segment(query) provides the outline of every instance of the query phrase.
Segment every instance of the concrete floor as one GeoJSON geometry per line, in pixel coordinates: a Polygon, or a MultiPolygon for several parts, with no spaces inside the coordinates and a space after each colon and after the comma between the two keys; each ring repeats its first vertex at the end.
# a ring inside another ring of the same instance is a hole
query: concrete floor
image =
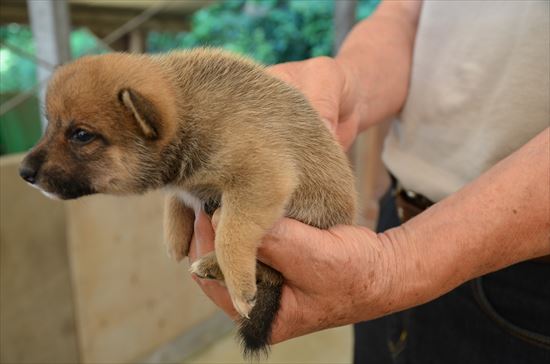
{"type": "MultiPolygon", "coordinates": [[[[346,326],[316,333],[284,342],[274,346],[268,360],[261,360],[261,364],[288,363],[298,363],[302,364],[313,363],[323,363],[338,364],[351,363],[352,359],[352,330],[351,326],[346,326]]],[[[210,364],[237,363],[250,364],[250,361],[243,360],[240,352],[240,348],[235,339],[235,331],[232,332],[201,352],[193,356],[184,362],[187,364],[210,364]]]]}

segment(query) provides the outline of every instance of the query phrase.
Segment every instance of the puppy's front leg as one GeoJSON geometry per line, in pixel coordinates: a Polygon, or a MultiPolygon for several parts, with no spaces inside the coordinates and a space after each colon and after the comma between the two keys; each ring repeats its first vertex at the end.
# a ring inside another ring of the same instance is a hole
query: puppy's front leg
{"type": "MultiPolygon", "coordinates": [[[[290,186],[285,187],[284,184],[276,187],[276,191],[272,190],[262,193],[257,191],[243,190],[225,192],[222,198],[222,205],[219,224],[216,230],[215,246],[216,256],[235,308],[241,316],[247,317],[255,303],[256,293],[256,257],[257,249],[262,238],[266,233],[284,213],[284,208],[292,192],[290,186]]],[[[259,188],[267,188],[263,186],[259,188]]]]}
{"type": "Polygon", "coordinates": [[[166,248],[169,256],[177,261],[181,260],[187,256],[190,242],[192,237],[194,226],[194,210],[188,207],[180,200],[176,194],[169,194],[166,198],[164,212],[164,232],[166,248]]]}

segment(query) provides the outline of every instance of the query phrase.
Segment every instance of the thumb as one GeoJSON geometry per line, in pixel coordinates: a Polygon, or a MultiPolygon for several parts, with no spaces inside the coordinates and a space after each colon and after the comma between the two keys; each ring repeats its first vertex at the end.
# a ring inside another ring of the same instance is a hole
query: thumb
{"type": "Polygon", "coordinates": [[[291,85],[303,93],[330,131],[335,134],[339,122],[340,104],[340,100],[343,87],[343,79],[341,70],[334,60],[327,57],[318,57],[303,61],[283,63],[269,67],[267,71],[272,75],[291,85]]]}
{"type": "Polygon", "coordinates": [[[335,88],[326,88],[321,92],[318,90],[308,90],[309,86],[304,87],[306,93],[308,92],[307,96],[311,105],[317,112],[325,125],[333,135],[335,135],[339,120],[339,101],[340,96],[338,92],[339,90],[335,88]]]}
{"type": "Polygon", "coordinates": [[[211,219],[213,229],[216,231],[219,221],[221,212],[221,206],[214,211],[214,212],[211,219]]]}
{"type": "Polygon", "coordinates": [[[201,210],[196,216],[194,224],[194,234],[195,248],[193,254],[190,250],[190,257],[192,261],[206,254],[214,249],[214,234],[209,217],[201,210]]]}

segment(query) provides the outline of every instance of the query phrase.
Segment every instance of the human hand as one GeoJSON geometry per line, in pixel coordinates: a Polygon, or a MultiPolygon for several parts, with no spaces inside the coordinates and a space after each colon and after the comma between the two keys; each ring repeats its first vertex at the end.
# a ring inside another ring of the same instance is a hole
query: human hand
{"type": "MultiPolygon", "coordinates": [[[[384,270],[394,265],[388,264],[386,250],[376,234],[366,228],[349,226],[337,226],[327,230],[320,230],[292,219],[283,218],[266,235],[258,251],[258,259],[282,273],[285,279],[281,301],[281,306],[273,326],[271,342],[275,343],[316,331],[380,316],[388,311],[388,306],[384,304],[389,296],[387,292],[388,280],[384,270]]],[[[214,230],[208,217],[201,211],[195,222],[195,233],[191,244],[189,256],[191,263],[214,249],[214,230]]],[[[226,288],[216,281],[206,280],[192,276],[208,297],[234,319],[239,317],[234,308],[226,288]]]]}
{"type": "Polygon", "coordinates": [[[336,60],[328,57],[318,57],[303,61],[278,64],[267,68],[268,73],[295,87],[303,93],[346,151],[350,147],[356,137],[363,112],[361,108],[363,104],[359,102],[361,98],[359,86],[357,80],[353,75],[350,69],[342,67],[336,60]]]}

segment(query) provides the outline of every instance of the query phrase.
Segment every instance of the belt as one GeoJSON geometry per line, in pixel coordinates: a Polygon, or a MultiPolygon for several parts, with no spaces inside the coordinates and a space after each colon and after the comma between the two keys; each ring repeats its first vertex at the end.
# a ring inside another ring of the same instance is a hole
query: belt
{"type": "Polygon", "coordinates": [[[392,178],[392,185],[394,193],[398,216],[402,223],[403,223],[411,219],[427,209],[435,203],[426,197],[413,191],[405,189],[395,178],[392,178]]]}
{"type": "MultiPolygon", "coordinates": [[[[427,209],[434,204],[430,199],[420,194],[410,190],[405,189],[401,184],[394,176],[390,174],[392,182],[392,189],[394,193],[396,206],[399,219],[403,223],[411,219],[427,209]]],[[[532,260],[537,262],[550,263],[550,255],[546,255],[532,260]]]]}

